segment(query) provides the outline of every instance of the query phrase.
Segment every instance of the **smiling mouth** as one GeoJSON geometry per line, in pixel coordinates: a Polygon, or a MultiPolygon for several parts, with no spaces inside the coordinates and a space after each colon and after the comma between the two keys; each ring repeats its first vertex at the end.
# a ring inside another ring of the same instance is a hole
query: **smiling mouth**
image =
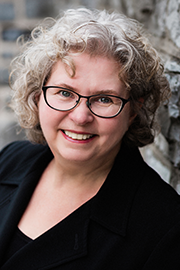
{"type": "Polygon", "coordinates": [[[87,140],[95,136],[96,135],[86,134],[82,134],[74,133],[69,131],[63,130],[63,133],[70,138],[74,139],[75,140],[87,140]]]}

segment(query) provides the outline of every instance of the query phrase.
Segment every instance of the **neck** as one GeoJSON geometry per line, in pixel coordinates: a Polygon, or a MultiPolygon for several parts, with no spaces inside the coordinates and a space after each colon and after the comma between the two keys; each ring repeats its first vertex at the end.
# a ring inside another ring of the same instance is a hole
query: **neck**
{"type": "Polygon", "coordinates": [[[45,171],[45,174],[48,175],[47,179],[51,179],[51,183],[52,183],[54,187],[59,188],[66,186],[68,186],[72,188],[78,188],[82,187],[89,189],[93,189],[97,190],[101,187],[105,180],[113,165],[115,157],[112,159],[108,158],[100,160],[97,164],[97,161],[95,162],[89,160],[88,162],[70,162],[62,160],[59,159],[55,157],[51,162],[45,171]]]}
{"type": "Polygon", "coordinates": [[[58,179],[61,174],[61,179],[64,179],[64,181],[74,181],[75,183],[82,184],[85,182],[92,182],[98,181],[98,179],[106,178],[113,165],[114,160],[110,162],[109,160],[106,160],[102,162],[97,164],[97,161],[95,164],[90,162],[83,162],[77,163],[79,162],[72,163],[68,163],[68,166],[67,164],[67,160],[64,165],[62,162],[60,163],[56,160],[54,160],[54,171],[57,176],[58,179]]]}

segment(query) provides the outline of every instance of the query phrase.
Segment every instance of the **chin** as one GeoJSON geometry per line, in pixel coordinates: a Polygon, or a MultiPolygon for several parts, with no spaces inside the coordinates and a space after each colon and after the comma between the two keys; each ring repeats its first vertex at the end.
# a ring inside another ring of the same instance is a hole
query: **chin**
{"type": "Polygon", "coordinates": [[[61,159],[68,162],[77,163],[81,162],[82,163],[90,161],[93,156],[94,158],[94,155],[88,154],[87,155],[87,151],[83,151],[71,150],[65,149],[65,150],[63,153],[62,151],[58,153],[58,157],[59,155],[61,159]]]}

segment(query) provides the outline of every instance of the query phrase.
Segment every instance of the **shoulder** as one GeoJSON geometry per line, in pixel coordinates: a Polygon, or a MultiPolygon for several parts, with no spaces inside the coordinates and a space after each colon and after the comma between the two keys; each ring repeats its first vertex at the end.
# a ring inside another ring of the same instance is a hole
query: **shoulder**
{"type": "Polygon", "coordinates": [[[143,165],[141,167],[143,171],[141,176],[139,180],[139,185],[137,189],[134,197],[132,206],[131,211],[131,220],[136,221],[132,223],[134,227],[133,229],[135,234],[139,229],[139,233],[143,231],[143,233],[148,232],[152,236],[153,234],[157,242],[180,220],[180,196],[176,191],[170,184],[165,182],[159,175],[159,174],[150,167],[143,161],[143,165]],[[141,222],[137,222],[138,219],[141,222]]]}
{"type": "Polygon", "coordinates": [[[172,214],[172,208],[174,212],[176,208],[180,206],[180,197],[174,188],[168,183],[163,180],[160,175],[143,160],[142,162],[143,164],[142,166],[143,170],[142,177],[140,183],[139,188],[136,195],[137,200],[138,200],[144,203],[142,204],[141,205],[141,209],[145,211],[145,212],[149,209],[152,211],[151,214],[159,213],[163,213],[166,217],[172,214]]]}
{"type": "Polygon", "coordinates": [[[6,155],[14,154],[15,156],[23,152],[24,154],[26,153],[25,150],[26,149],[33,151],[37,151],[37,149],[41,149],[42,148],[43,150],[44,146],[45,145],[35,144],[34,144],[29,141],[23,140],[25,141],[16,141],[9,144],[4,147],[0,152],[0,157],[4,157],[6,155]]]}
{"type": "Polygon", "coordinates": [[[147,202],[147,198],[152,198],[153,202],[157,204],[157,201],[162,201],[163,198],[165,203],[169,204],[169,200],[172,196],[173,197],[179,201],[180,199],[179,195],[177,193],[171,185],[163,180],[159,174],[145,162],[139,150],[140,149],[134,149],[130,151],[130,156],[132,157],[128,159],[131,160],[130,167],[131,175],[132,175],[136,176],[136,180],[138,177],[139,184],[139,188],[137,194],[137,196],[141,194],[144,194],[141,200],[143,199],[147,202]]]}
{"type": "Polygon", "coordinates": [[[131,198],[132,202],[131,211],[131,217],[137,221],[138,217],[141,221],[141,225],[144,222],[146,228],[150,225],[153,229],[152,223],[155,227],[164,222],[164,224],[171,226],[174,222],[180,210],[180,197],[178,194],[170,184],[165,182],[156,171],[151,168],[143,159],[138,149],[137,148],[129,149],[126,147],[123,153],[121,175],[124,171],[124,184],[126,187],[127,192],[131,198]],[[173,220],[174,215],[175,219],[173,220]]]}
{"type": "Polygon", "coordinates": [[[165,182],[158,173],[144,162],[145,164],[144,176],[142,179],[139,191],[143,192],[145,201],[148,199],[146,198],[151,198],[153,204],[156,205],[161,202],[162,205],[163,203],[163,206],[167,206],[171,205],[171,199],[175,204],[176,202],[180,203],[180,197],[176,191],[170,184],[170,183],[165,182]]]}
{"type": "Polygon", "coordinates": [[[167,202],[167,195],[174,196],[178,198],[177,192],[170,186],[170,184],[165,182],[158,173],[147,164],[144,160],[138,148],[136,147],[130,147],[123,145],[122,149],[119,154],[116,164],[115,168],[117,172],[120,171],[121,179],[124,174],[124,178],[130,189],[134,186],[136,187],[136,196],[140,196],[140,194],[144,194],[141,199],[145,200],[149,197],[155,198],[156,197],[160,199],[165,196],[167,202]]]}
{"type": "Polygon", "coordinates": [[[19,163],[23,162],[23,163],[30,159],[32,159],[36,153],[37,154],[39,151],[43,151],[45,148],[45,146],[44,145],[34,144],[28,141],[17,141],[9,144],[2,149],[0,153],[0,162],[1,166],[6,163],[11,164],[11,162],[19,163]]]}
{"type": "Polygon", "coordinates": [[[47,146],[38,144],[34,144],[28,141],[17,141],[9,144],[2,149],[0,153],[0,178],[1,180],[11,175],[17,171],[23,168],[27,170],[30,165],[34,163],[48,151],[50,152],[49,148],[47,146]]]}

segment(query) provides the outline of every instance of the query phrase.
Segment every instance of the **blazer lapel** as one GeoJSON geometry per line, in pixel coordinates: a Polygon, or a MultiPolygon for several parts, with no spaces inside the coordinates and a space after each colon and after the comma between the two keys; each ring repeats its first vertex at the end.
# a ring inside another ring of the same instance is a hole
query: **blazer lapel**
{"type": "MultiPolygon", "coordinates": [[[[62,264],[87,255],[88,238],[87,236],[89,219],[99,223],[115,233],[125,237],[131,205],[135,194],[141,181],[141,178],[144,173],[142,157],[138,154],[128,153],[122,146],[121,151],[115,162],[113,169],[97,195],[79,208],[61,222],[14,254],[8,262],[2,266],[1,270],[9,270],[14,269],[14,265],[18,269],[24,269],[28,270],[35,269],[47,270],[62,264]],[[133,169],[129,171],[128,164],[133,164],[133,169]],[[142,165],[140,170],[138,170],[138,161],[142,165]],[[135,178],[139,180],[134,181],[135,178]]],[[[21,184],[9,207],[8,214],[0,230],[0,254],[3,254],[15,230],[19,220],[27,204],[36,185],[44,166],[36,172],[31,167],[29,172],[21,184]]]]}
{"type": "Polygon", "coordinates": [[[9,174],[8,178],[3,179],[0,183],[2,188],[4,185],[5,193],[2,189],[3,194],[9,195],[12,193],[11,199],[6,200],[6,204],[0,210],[4,215],[2,223],[0,221],[0,266],[2,270],[19,269],[24,269],[28,270],[37,269],[51,269],[53,265],[60,265],[64,263],[86,255],[87,253],[87,232],[90,216],[90,210],[91,200],[79,208],[61,222],[33,241],[28,244],[17,252],[2,266],[3,260],[3,255],[6,251],[16,229],[19,221],[28,203],[44,169],[53,157],[47,148],[37,156],[34,156],[33,162],[25,166],[18,169],[18,173],[14,172],[9,174]]]}
{"type": "Polygon", "coordinates": [[[126,232],[133,201],[140,184],[145,171],[145,164],[140,154],[138,149],[129,149],[122,144],[121,149],[115,160],[113,167],[98,194],[94,199],[92,205],[92,219],[97,222],[103,225],[107,228],[113,232],[122,236],[126,236],[126,232]],[[129,164],[131,165],[131,169],[129,169],[129,164]]]}
{"type": "MultiPolygon", "coordinates": [[[[15,179],[11,178],[11,181],[6,181],[6,183],[4,183],[4,187],[6,184],[6,187],[13,186],[15,190],[13,196],[12,194],[12,198],[8,200],[5,206],[5,215],[3,219],[3,222],[0,227],[0,262],[7,248],[12,236],[16,229],[20,219],[27,205],[35,187],[37,183],[37,178],[38,176],[35,177],[35,172],[34,172],[30,174],[24,179],[23,179],[22,183],[18,185],[18,182],[21,182],[20,179],[15,179]],[[18,186],[19,185],[19,187],[15,187],[18,186]]],[[[0,211],[3,211],[3,207],[1,210],[0,211]]]]}
{"type": "Polygon", "coordinates": [[[8,177],[3,179],[0,183],[0,190],[5,198],[5,202],[0,209],[0,213],[3,218],[3,222],[0,221],[0,267],[3,259],[3,254],[5,254],[6,250],[15,231],[22,215],[25,210],[40,177],[45,168],[52,158],[52,154],[49,154],[49,150],[45,149],[41,155],[41,162],[39,162],[39,166],[36,165],[39,158],[39,156],[34,158],[30,164],[26,163],[23,167],[18,168],[18,172],[14,171],[8,175],[8,177]]]}
{"type": "Polygon", "coordinates": [[[87,254],[87,234],[90,217],[91,200],[87,202],[70,215],[62,221],[42,235],[33,241],[28,244],[23,248],[13,255],[9,261],[2,266],[1,270],[6,270],[15,269],[12,267],[16,266],[16,269],[24,269],[28,270],[37,269],[51,269],[57,266],[84,256],[87,254]]]}

